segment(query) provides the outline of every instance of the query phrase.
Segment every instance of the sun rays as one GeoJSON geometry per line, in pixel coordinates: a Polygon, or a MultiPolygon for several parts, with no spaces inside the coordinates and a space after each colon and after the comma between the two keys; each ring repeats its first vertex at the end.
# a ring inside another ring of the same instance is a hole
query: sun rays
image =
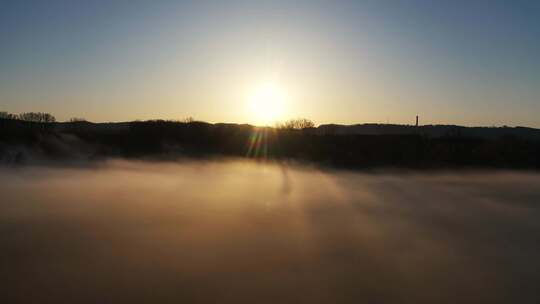
{"type": "Polygon", "coordinates": [[[250,137],[248,143],[248,150],[245,156],[252,158],[260,158],[265,159],[268,157],[269,141],[269,132],[274,132],[269,130],[269,128],[255,128],[250,137]]]}

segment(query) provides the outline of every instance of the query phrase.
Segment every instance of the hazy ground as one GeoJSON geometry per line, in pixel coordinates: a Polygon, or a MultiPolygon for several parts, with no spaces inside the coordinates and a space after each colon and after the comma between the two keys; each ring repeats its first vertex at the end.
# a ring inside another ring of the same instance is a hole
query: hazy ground
{"type": "Polygon", "coordinates": [[[538,303],[540,299],[540,175],[510,172],[427,174],[364,174],[341,172],[326,172],[305,168],[231,161],[207,163],[141,163],[113,162],[94,168],[0,168],[0,303],[376,303],[538,303]]]}

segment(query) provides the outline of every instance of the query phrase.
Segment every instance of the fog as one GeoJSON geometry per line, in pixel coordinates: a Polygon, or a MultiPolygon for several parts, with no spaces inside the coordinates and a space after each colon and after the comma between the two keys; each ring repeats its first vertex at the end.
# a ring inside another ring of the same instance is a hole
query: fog
{"type": "Polygon", "coordinates": [[[290,164],[231,161],[165,162],[138,162],[112,161],[88,167],[34,167],[0,168],[0,298],[3,303],[477,303],[539,303],[538,286],[540,279],[540,174],[512,172],[366,173],[325,170],[290,164]]]}

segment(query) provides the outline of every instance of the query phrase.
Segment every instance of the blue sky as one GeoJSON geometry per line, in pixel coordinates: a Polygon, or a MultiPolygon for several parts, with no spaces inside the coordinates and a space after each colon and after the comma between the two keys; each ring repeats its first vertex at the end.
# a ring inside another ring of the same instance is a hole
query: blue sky
{"type": "Polygon", "coordinates": [[[308,117],[319,123],[350,123],[375,122],[412,123],[417,112],[424,123],[451,123],[469,125],[525,125],[540,128],[540,1],[383,1],[140,1],[0,1],[0,109],[12,112],[47,111],[62,119],[81,117],[96,121],[115,121],[156,118],[180,119],[187,116],[210,121],[247,122],[256,123],[245,105],[246,96],[261,83],[276,82],[287,94],[287,108],[280,119],[308,117]]]}

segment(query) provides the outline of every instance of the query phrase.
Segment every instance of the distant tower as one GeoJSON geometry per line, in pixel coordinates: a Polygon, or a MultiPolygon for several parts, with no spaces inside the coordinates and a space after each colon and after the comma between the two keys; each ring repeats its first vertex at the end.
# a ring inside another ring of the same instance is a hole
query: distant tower
{"type": "Polygon", "coordinates": [[[416,127],[418,127],[419,123],[419,118],[417,114],[416,116],[416,127]]]}

